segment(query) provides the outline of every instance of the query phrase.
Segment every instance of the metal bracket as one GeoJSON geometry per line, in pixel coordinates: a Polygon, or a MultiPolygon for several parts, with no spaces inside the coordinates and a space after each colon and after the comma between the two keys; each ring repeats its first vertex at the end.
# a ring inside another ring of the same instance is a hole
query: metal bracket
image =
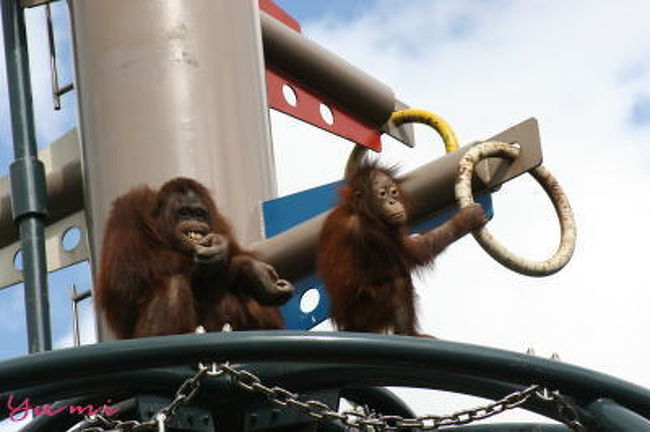
{"type": "Polygon", "coordinates": [[[543,160],[538,122],[535,118],[530,118],[484,141],[497,141],[512,144],[520,144],[520,155],[513,161],[507,160],[500,158],[488,158],[477,166],[476,171],[483,182],[491,189],[496,187],[516,177],[525,173],[541,164],[543,160]]]}
{"type": "MultiPolygon", "coordinates": [[[[215,426],[212,416],[209,411],[193,406],[184,405],[178,408],[176,414],[167,421],[166,425],[170,429],[175,431],[198,432],[215,432],[215,426]]],[[[145,421],[151,419],[158,411],[169,403],[169,399],[162,397],[150,395],[140,395],[136,397],[137,403],[137,417],[139,421],[145,421]]]]}
{"type": "MultiPolygon", "coordinates": [[[[414,129],[412,124],[404,124],[397,127],[392,121],[388,121],[381,127],[381,132],[385,133],[403,143],[409,147],[415,147],[414,129]]],[[[400,100],[396,100],[395,111],[406,109],[411,108],[400,100]]]]}

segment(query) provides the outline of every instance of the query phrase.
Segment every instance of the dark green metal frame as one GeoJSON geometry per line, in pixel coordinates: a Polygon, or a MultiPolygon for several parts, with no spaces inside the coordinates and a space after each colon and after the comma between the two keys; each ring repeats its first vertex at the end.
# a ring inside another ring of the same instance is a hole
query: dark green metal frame
{"type": "Polygon", "coordinates": [[[27,41],[23,9],[18,5],[16,0],[1,0],[2,22],[12,127],[14,146],[15,160],[10,167],[10,175],[13,218],[19,229],[22,246],[23,273],[25,284],[25,299],[29,353],[51,350],[51,339],[44,229],[44,222],[47,215],[46,200],[45,172],[43,163],[37,159],[37,147],[34,124],[27,41]]]}
{"type": "MultiPolygon", "coordinates": [[[[571,397],[580,409],[583,417],[599,431],[650,431],[650,390],[597,372],[551,360],[479,346],[409,337],[335,332],[329,333],[283,331],[279,332],[260,331],[171,336],[112,342],[32,355],[0,362],[0,399],[13,392],[15,398],[30,397],[34,404],[91,394],[123,395],[149,393],[171,395],[184,379],[193,373],[191,368],[153,369],[178,365],[194,365],[198,360],[237,363],[250,362],[244,366],[272,386],[276,384],[298,392],[338,387],[396,385],[439,389],[495,399],[531,384],[538,384],[571,397]]],[[[247,397],[228,378],[220,377],[206,382],[197,400],[206,397],[246,401],[247,397]]],[[[523,407],[553,418],[558,418],[552,407],[530,401],[523,407]]]]}

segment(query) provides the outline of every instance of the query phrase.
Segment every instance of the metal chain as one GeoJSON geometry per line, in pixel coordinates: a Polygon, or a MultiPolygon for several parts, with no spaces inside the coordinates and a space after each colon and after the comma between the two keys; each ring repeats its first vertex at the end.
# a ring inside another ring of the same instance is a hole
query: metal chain
{"type": "Polygon", "coordinates": [[[205,375],[214,376],[225,374],[231,376],[237,386],[247,391],[264,395],[270,402],[283,407],[293,407],[301,410],[311,417],[319,420],[323,419],[338,420],[348,427],[363,431],[368,430],[395,431],[407,428],[414,428],[424,430],[436,430],[443,427],[464,425],[493,416],[518,407],[528,401],[533,396],[545,402],[554,403],[561,421],[576,432],[588,432],[580,420],[580,416],[576,407],[557,391],[550,391],[537,385],[532,385],[520,391],[516,391],[490,404],[456,412],[448,415],[428,415],[415,418],[406,418],[395,415],[383,415],[367,410],[362,412],[350,411],[337,412],[328,405],[318,400],[301,401],[298,395],[278,386],[269,387],[263,384],[260,378],[249,371],[234,368],[227,363],[218,365],[214,363],[208,368],[199,362],[199,370],[194,376],[188,379],[179,387],[173,400],[155,414],[147,421],[141,422],[133,420],[128,421],[110,420],[99,414],[86,419],[91,425],[82,432],[138,432],[158,428],[158,432],[164,432],[166,424],[180,406],[188,403],[196,394],[200,387],[200,381],[205,375]]]}
{"type": "Polygon", "coordinates": [[[260,393],[266,396],[271,402],[284,407],[288,406],[298,408],[304,411],[310,416],[317,419],[327,418],[340,421],[347,426],[361,430],[368,428],[374,428],[384,431],[394,431],[406,428],[415,428],[423,430],[435,430],[443,427],[464,425],[476,421],[485,419],[520,406],[534,396],[544,401],[555,403],[561,420],[576,432],[587,432],[586,428],[582,425],[578,411],[568,400],[557,391],[551,392],[536,385],[532,385],[520,391],[516,391],[490,404],[442,416],[430,415],[414,418],[405,418],[394,415],[382,415],[370,412],[361,413],[354,411],[337,412],[324,403],[317,400],[300,401],[298,395],[276,386],[272,387],[265,386],[257,376],[248,371],[234,368],[227,364],[223,364],[218,368],[232,377],[238,386],[248,391],[260,393]]]}
{"type": "Polygon", "coordinates": [[[218,376],[224,372],[208,368],[200,364],[197,372],[191,377],[185,380],[177,390],[172,401],[157,412],[147,421],[128,420],[124,421],[120,420],[113,420],[101,415],[86,416],[86,421],[90,426],[82,429],[82,432],[105,432],[109,431],[122,432],[137,432],[157,429],[160,432],[164,432],[166,424],[175,414],[179,407],[188,403],[195,397],[200,388],[201,381],[205,375],[218,376]]]}

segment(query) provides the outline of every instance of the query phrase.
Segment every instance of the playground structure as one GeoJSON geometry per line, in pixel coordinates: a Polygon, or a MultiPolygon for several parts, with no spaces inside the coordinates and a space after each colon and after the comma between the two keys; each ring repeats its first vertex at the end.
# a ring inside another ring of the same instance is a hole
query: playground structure
{"type": "MultiPolygon", "coordinates": [[[[95,260],[111,199],[138,183],[158,184],[177,174],[195,177],[210,187],[244,239],[285,277],[305,283],[297,297],[311,284],[316,240],[323,214],[263,240],[258,229],[261,212],[257,203],[276,199],[266,105],[378,151],[382,132],[413,146],[412,130],[393,114],[408,108],[389,88],[301,36],[298,25],[271,1],[261,1],[261,13],[254,2],[167,2],[152,14],[152,1],[70,1],[80,117],[79,134],[70,133],[41,153],[48,169],[38,160],[33,136],[22,6],[39,6],[43,1],[3,2],[3,23],[8,61],[8,79],[23,83],[12,87],[12,117],[17,150],[10,182],[0,183],[0,231],[15,234],[1,239],[2,288],[25,279],[30,353],[50,350],[45,272],[86,259],[95,260]],[[58,243],[63,230],[74,224],[90,242],[62,253],[58,243]],[[17,243],[10,208],[14,219],[34,232],[17,243]],[[23,250],[23,273],[10,267],[17,250],[23,250]],[[43,233],[46,194],[49,199],[50,224],[43,233]],[[288,85],[298,101],[294,105],[282,93],[288,85]],[[322,114],[322,104],[332,113],[332,121],[322,114]],[[43,236],[49,240],[47,268],[43,236]],[[242,166],[254,167],[255,176],[248,175],[242,166]],[[115,36],[115,28],[130,29],[115,36]],[[151,80],[152,70],[161,75],[151,80]]],[[[0,363],[0,399],[11,393],[43,403],[73,399],[79,403],[95,403],[99,394],[120,396],[122,410],[138,420],[130,424],[95,419],[85,426],[97,430],[164,430],[165,426],[186,430],[216,430],[227,427],[253,430],[304,425],[310,417],[330,419],[322,428],[367,427],[385,430],[409,428],[463,430],[571,430],[560,425],[502,425],[462,426],[473,421],[519,405],[555,418],[575,430],[650,430],[650,392],[602,375],[550,361],[459,344],[363,335],[253,332],[245,334],[191,335],[118,342],[24,357],[0,363]],[[416,419],[403,403],[377,386],[408,385],[450,390],[498,399],[508,394],[515,396],[488,409],[442,418],[416,419]],[[334,414],[340,395],[372,410],[361,414],[334,414]],[[197,369],[147,369],[153,367],[198,365],[197,369]],[[160,402],[178,388],[176,403],[160,402]],[[293,408],[278,411],[258,396],[265,396],[275,405],[293,408]],[[234,368],[223,363],[246,362],[234,368]],[[194,395],[200,381],[204,390],[194,395]]],[[[449,147],[453,151],[413,172],[405,186],[415,202],[413,221],[423,223],[452,204],[458,195],[462,206],[471,198],[471,168],[453,193],[459,164],[474,166],[473,146],[449,147]]],[[[486,140],[518,145],[518,154],[508,154],[514,162],[493,158],[477,166],[472,186],[489,192],[516,176],[536,169],[541,163],[541,146],[536,121],[532,118],[486,140]]],[[[571,256],[575,232],[565,201],[554,200],[561,219],[563,243],[555,257],[540,265],[522,262],[495,248],[505,263],[539,275],[559,270],[571,256]]],[[[39,418],[25,430],[64,430],[79,421],[69,416],[39,418]]],[[[100,339],[111,339],[100,322],[100,339]]],[[[56,99],[62,92],[57,83],[52,90],[56,99]]],[[[546,190],[558,189],[550,179],[546,190]]]]}

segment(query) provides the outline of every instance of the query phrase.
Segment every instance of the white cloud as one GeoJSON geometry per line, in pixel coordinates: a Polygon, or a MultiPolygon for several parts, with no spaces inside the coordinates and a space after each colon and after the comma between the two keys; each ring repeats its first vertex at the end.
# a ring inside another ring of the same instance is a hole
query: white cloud
{"type": "MultiPolygon", "coordinates": [[[[646,221],[650,205],[644,197],[650,186],[650,135],[648,129],[632,128],[628,117],[636,96],[650,91],[650,74],[647,19],[650,4],[644,1],[574,1],[568,2],[518,1],[463,1],[445,2],[417,0],[397,6],[384,0],[355,20],[310,22],[303,30],[316,41],[392,87],[399,98],[413,106],[439,112],[454,126],[463,143],[488,137],[533,115],[539,119],[546,166],[556,175],[570,198],[579,228],[577,249],[571,264],[557,275],[537,280],[507,271],[484,253],[472,238],[466,238],[439,257],[435,271],[421,278],[418,286],[422,329],[446,339],[498,347],[521,352],[532,346],[545,357],[557,351],[565,362],[590,368],[650,387],[650,346],[645,333],[650,326],[646,305],[650,304],[646,265],[650,229],[646,221]]],[[[538,259],[551,254],[559,237],[553,209],[535,182],[524,177],[508,184],[494,197],[496,217],[488,227],[506,245],[525,256],[538,259]]],[[[326,142],[295,127],[274,134],[277,149],[308,146],[312,153],[281,149],[277,156],[281,193],[310,182],[304,179],[334,180],[339,175],[350,147],[326,142]]],[[[442,154],[442,145],[432,132],[417,127],[418,147],[411,151],[387,140],[385,158],[411,169],[442,154]]]]}

